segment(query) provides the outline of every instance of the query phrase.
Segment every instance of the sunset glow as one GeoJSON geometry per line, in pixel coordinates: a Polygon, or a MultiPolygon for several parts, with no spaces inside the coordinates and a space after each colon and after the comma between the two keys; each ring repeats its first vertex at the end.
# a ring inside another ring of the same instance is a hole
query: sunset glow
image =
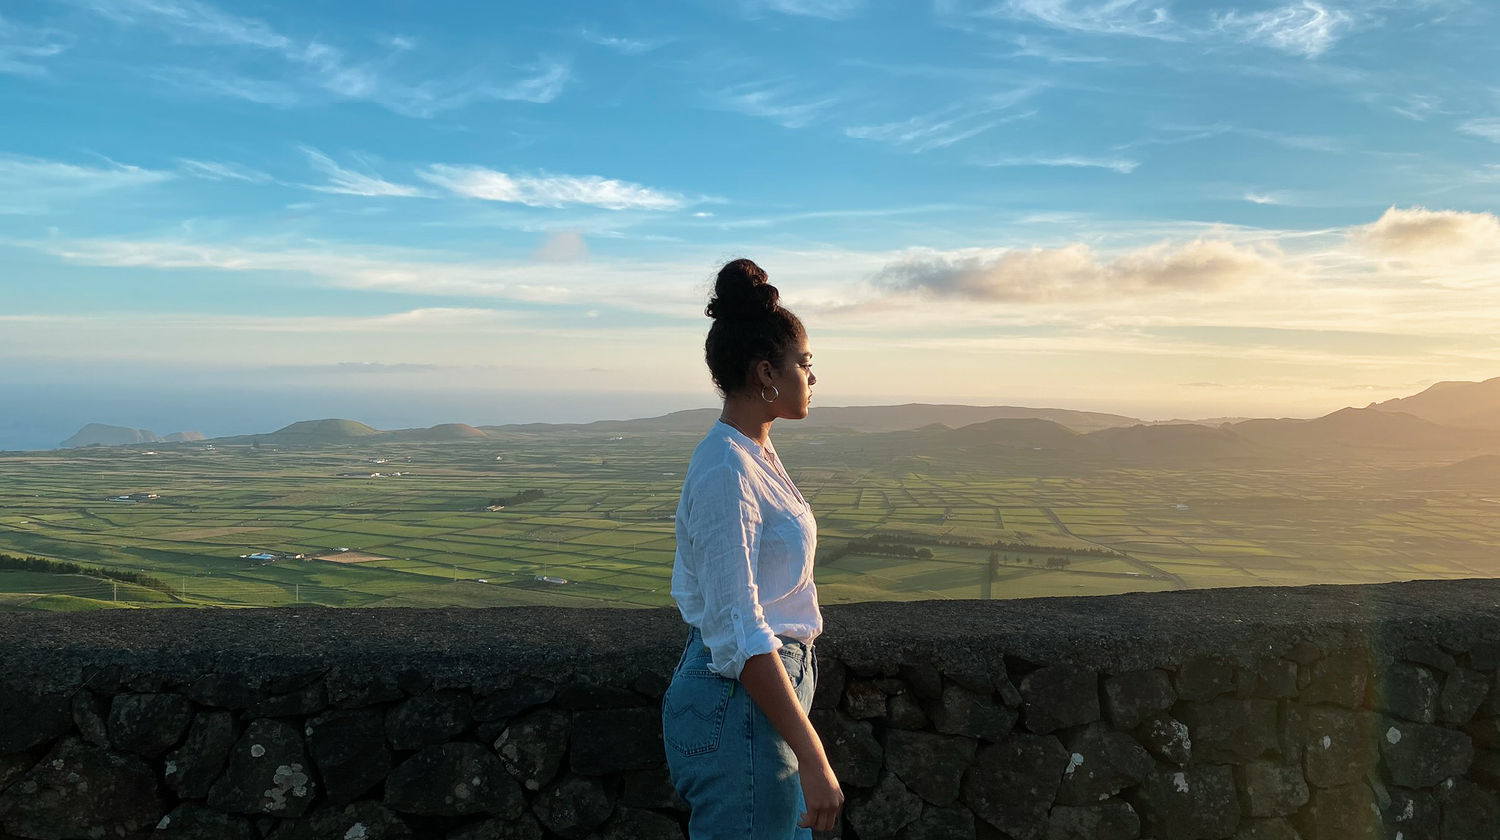
{"type": "MultiPolygon", "coordinates": [[[[0,387],[35,396],[41,386],[82,394],[98,387],[150,389],[175,425],[139,413],[47,415],[62,435],[88,420],[240,434],[313,415],[293,404],[310,392],[379,394],[405,407],[369,422],[476,423],[636,416],[714,403],[701,357],[707,284],[717,266],[734,255],[755,258],[808,325],[818,361],[817,405],[954,402],[1087,408],[1148,418],[1307,415],[1413,393],[1436,381],[1499,376],[1500,98],[1492,68],[1500,11],[1459,0],[1224,3],[1044,0],[880,4],[849,0],[763,0],[687,5],[540,4],[413,7],[401,4],[218,4],[196,0],[22,0],[0,9],[0,387]],[[262,407],[242,423],[193,415],[192,394],[253,388],[262,407]]],[[[0,427],[0,448],[44,445],[23,408],[0,427]]]]}

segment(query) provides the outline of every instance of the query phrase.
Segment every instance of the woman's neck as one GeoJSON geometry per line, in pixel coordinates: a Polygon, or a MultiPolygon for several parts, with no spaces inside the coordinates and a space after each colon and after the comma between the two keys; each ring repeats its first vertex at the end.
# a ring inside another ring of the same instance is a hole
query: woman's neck
{"type": "Polygon", "coordinates": [[[747,401],[726,399],[720,419],[763,447],[769,443],[769,430],[774,417],[767,416],[765,409],[747,401]]]}

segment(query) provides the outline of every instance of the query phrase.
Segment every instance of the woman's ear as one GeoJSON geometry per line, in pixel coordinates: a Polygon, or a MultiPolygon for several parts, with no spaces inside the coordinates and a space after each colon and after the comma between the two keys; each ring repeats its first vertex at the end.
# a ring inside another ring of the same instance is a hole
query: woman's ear
{"type": "Polygon", "coordinates": [[[753,374],[756,384],[760,387],[766,387],[774,385],[775,381],[773,376],[774,368],[768,360],[763,359],[756,362],[753,368],[753,374]]]}

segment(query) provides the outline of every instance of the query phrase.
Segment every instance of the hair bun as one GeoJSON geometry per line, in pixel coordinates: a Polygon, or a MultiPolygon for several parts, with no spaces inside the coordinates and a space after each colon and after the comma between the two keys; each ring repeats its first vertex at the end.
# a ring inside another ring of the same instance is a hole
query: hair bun
{"type": "Polygon", "coordinates": [[[705,308],[705,315],[716,320],[753,320],[765,317],[776,312],[779,307],[779,293],[775,286],[769,284],[766,272],[750,259],[736,259],[724,265],[717,276],[713,297],[705,308]]]}

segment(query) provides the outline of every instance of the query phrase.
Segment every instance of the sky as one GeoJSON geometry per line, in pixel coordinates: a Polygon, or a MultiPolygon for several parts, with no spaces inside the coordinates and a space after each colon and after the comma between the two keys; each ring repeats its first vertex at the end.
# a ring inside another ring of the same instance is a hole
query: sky
{"type": "Polygon", "coordinates": [[[1088,408],[1142,417],[1307,416],[1415,392],[1436,381],[1500,376],[1500,285],[1492,271],[1500,252],[1500,79],[1493,62],[1500,8],[1477,0],[1186,2],[1119,0],[725,0],[675,3],[205,2],[198,0],[7,0],[0,20],[0,446],[48,446],[90,421],[229,435],[314,416],[348,416],[378,425],[575,420],[648,415],[717,402],[702,360],[703,308],[716,267],[740,255],[759,261],[809,330],[818,378],[814,406],[923,401],[1088,408]]]}

